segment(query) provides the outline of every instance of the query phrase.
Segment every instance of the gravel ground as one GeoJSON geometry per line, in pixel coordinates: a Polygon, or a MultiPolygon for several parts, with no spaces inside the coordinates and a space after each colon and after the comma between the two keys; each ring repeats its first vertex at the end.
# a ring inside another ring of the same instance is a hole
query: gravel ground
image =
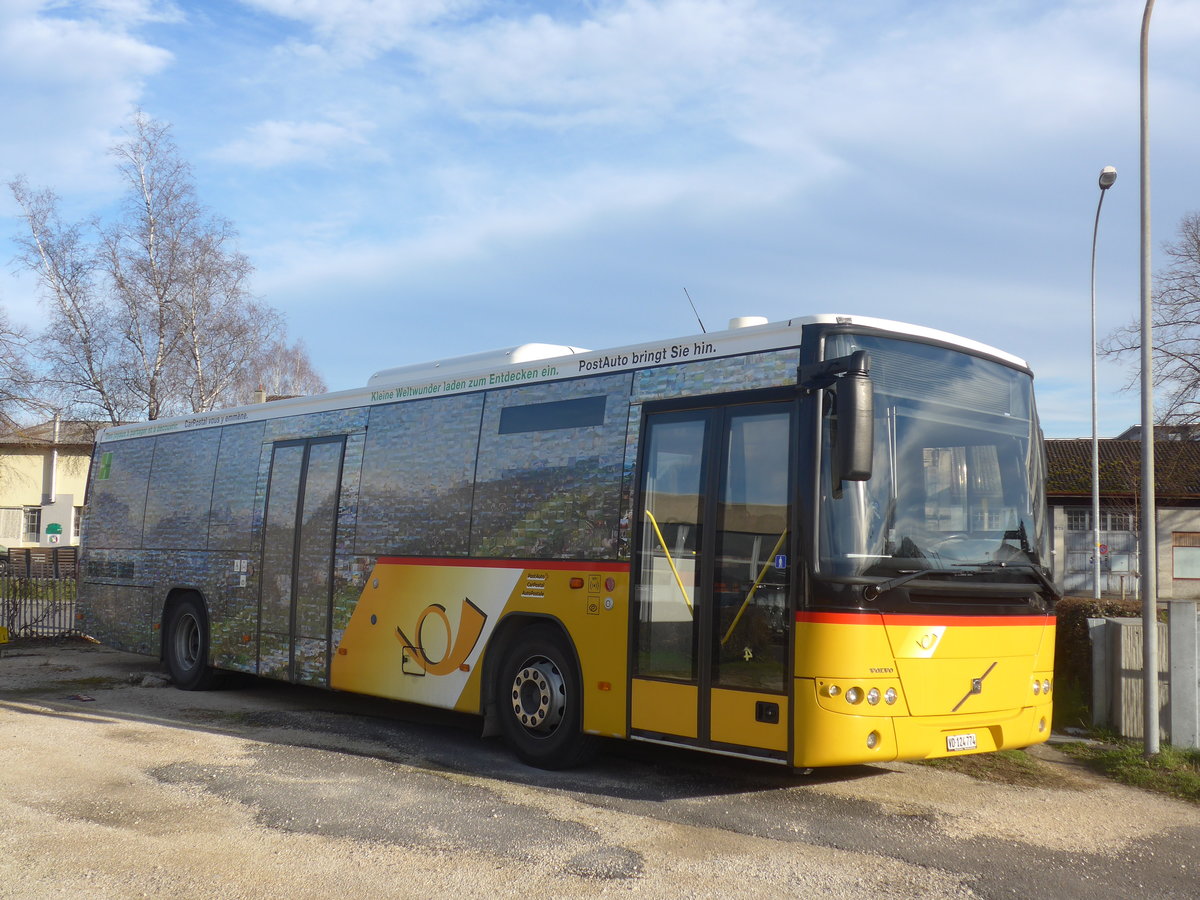
{"type": "Polygon", "coordinates": [[[826,770],[809,776],[661,748],[616,743],[594,764],[570,773],[544,773],[522,767],[495,741],[480,740],[474,719],[251,680],[232,690],[188,694],[169,688],[156,661],[79,642],[0,648],[0,897],[327,897],[331,895],[417,897],[902,897],[1193,897],[1200,894],[1200,812],[1193,806],[1106,782],[1042,746],[1048,786],[1032,788],[980,782],[954,772],[904,764],[826,770]]]}

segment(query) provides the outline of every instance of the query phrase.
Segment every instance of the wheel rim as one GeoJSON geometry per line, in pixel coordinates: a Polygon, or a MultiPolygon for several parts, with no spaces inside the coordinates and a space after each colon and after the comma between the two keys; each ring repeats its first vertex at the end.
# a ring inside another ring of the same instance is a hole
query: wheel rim
{"type": "Polygon", "coordinates": [[[543,656],[537,656],[529,659],[519,668],[514,678],[511,691],[512,706],[515,717],[526,731],[539,736],[551,735],[563,720],[566,709],[566,684],[561,672],[553,661],[543,656]]]}
{"type": "Polygon", "coordinates": [[[199,661],[201,649],[201,629],[200,624],[195,615],[190,612],[186,612],[179,617],[175,631],[175,642],[176,658],[185,671],[195,667],[199,661]]]}

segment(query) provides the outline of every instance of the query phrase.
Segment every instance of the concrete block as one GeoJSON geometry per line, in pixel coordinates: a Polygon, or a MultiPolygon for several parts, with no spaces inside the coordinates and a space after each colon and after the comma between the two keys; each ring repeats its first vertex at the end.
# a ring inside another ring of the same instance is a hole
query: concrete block
{"type": "MultiPolygon", "coordinates": [[[[1115,618],[1107,620],[1108,649],[1112,672],[1111,693],[1111,725],[1125,738],[1139,739],[1144,737],[1143,706],[1143,656],[1142,623],[1141,618],[1115,618]]],[[[1168,629],[1166,623],[1158,623],[1158,681],[1160,740],[1169,740],[1170,716],[1168,672],[1169,659],[1168,629]]]]}
{"type": "Polygon", "coordinates": [[[1088,634],[1092,655],[1091,706],[1091,724],[1095,727],[1105,727],[1109,725],[1111,708],[1110,693],[1111,675],[1109,671],[1108,645],[1106,627],[1107,620],[1103,618],[1087,618],[1088,634]]]}
{"type": "Polygon", "coordinates": [[[1195,600],[1173,600],[1168,603],[1169,620],[1170,694],[1171,718],[1170,743],[1177,747],[1200,748],[1200,610],[1195,600]]]}

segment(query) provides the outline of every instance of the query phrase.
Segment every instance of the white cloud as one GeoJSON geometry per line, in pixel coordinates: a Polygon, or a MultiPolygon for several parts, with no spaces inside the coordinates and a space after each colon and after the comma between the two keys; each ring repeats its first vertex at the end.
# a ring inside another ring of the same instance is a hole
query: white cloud
{"type": "Polygon", "coordinates": [[[307,25],[313,30],[315,38],[339,58],[349,62],[364,62],[406,43],[422,28],[438,22],[468,14],[480,6],[484,0],[243,0],[246,4],[277,16],[307,25]]]}
{"type": "Polygon", "coordinates": [[[599,166],[574,171],[559,178],[533,179],[526,177],[497,189],[500,173],[472,167],[447,166],[427,175],[444,200],[440,215],[428,218],[414,234],[367,241],[330,240],[330,230],[319,223],[306,228],[309,234],[265,243],[256,249],[262,289],[272,296],[314,296],[312,285],[350,281],[402,284],[438,267],[495,262],[513,248],[527,248],[561,239],[568,241],[603,222],[629,222],[662,217],[664,210],[675,209],[693,225],[697,214],[717,222],[727,217],[752,218],[753,211],[777,205],[781,198],[828,174],[818,162],[804,171],[753,172],[736,160],[680,169],[652,170],[599,166]]]}
{"type": "Polygon", "coordinates": [[[61,191],[96,188],[98,163],[122,123],[138,103],[146,79],[162,70],[173,59],[170,53],[128,33],[127,23],[144,21],[154,13],[151,4],[132,2],[83,7],[85,15],[72,19],[56,16],[54,3],[26,1],[0,10],[0,84],[5,85],[4,128],[0,130],[0,171],[6,179],[24,171],[34,183],[52,183],[61,191]]]}
{"type": "Polygon", "coordinates": [[[369,145],[366,135],[372,128],[368,123],[356,122],[314,121],[303,122],[268,120],[253,126],[245,137],[233,141],[214,150],[211,155],[223,161],[259,168],[267,168],[295,164],[309,164],[324,165],[337,162],[341,154],[347,150],[360,152],[369,145]]]}
{"type": "Polygon", "coordinates": [[[663,127],[673,121],[707,121],[738,117],[747,86],[767,82],[795,85],[806,63],[820,47],[821,37],[765,5],[747,0],[668,0],[662,3],[630,0],[599,4],[593,16],[577,22],[542,14],[520,19],[490,19],[454,33],[429,32],[412,51],[447,103],[462,115],[556,128],[575,125],[617,125],[628,128],[663,127]]]}

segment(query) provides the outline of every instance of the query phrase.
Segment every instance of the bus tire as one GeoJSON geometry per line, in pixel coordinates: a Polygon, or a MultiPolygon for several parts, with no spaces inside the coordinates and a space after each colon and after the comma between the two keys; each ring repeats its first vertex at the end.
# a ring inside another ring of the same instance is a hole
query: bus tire
{"type": "Polygon", "coordinates": [[[536,624],[522,629],[504,648],[496,679],[496,700],[502,732],[507,743],[522,762],[541,769],[564,769],[580,764],[594,753],[597,739],[581,732],[582,706],[579,676],[569,644],[557,627],[549,624],[536,624]]]}
{"type": "Polygon", "coordinates": [[[164,656],[172,681],[179,689],[191,691],[204,690],[212,686],[215,675],[214,670],[208,665],[209,635],[207,619],[201,601],[195,595],[188,595],[169,606],[164,618],[164,656]]]}

